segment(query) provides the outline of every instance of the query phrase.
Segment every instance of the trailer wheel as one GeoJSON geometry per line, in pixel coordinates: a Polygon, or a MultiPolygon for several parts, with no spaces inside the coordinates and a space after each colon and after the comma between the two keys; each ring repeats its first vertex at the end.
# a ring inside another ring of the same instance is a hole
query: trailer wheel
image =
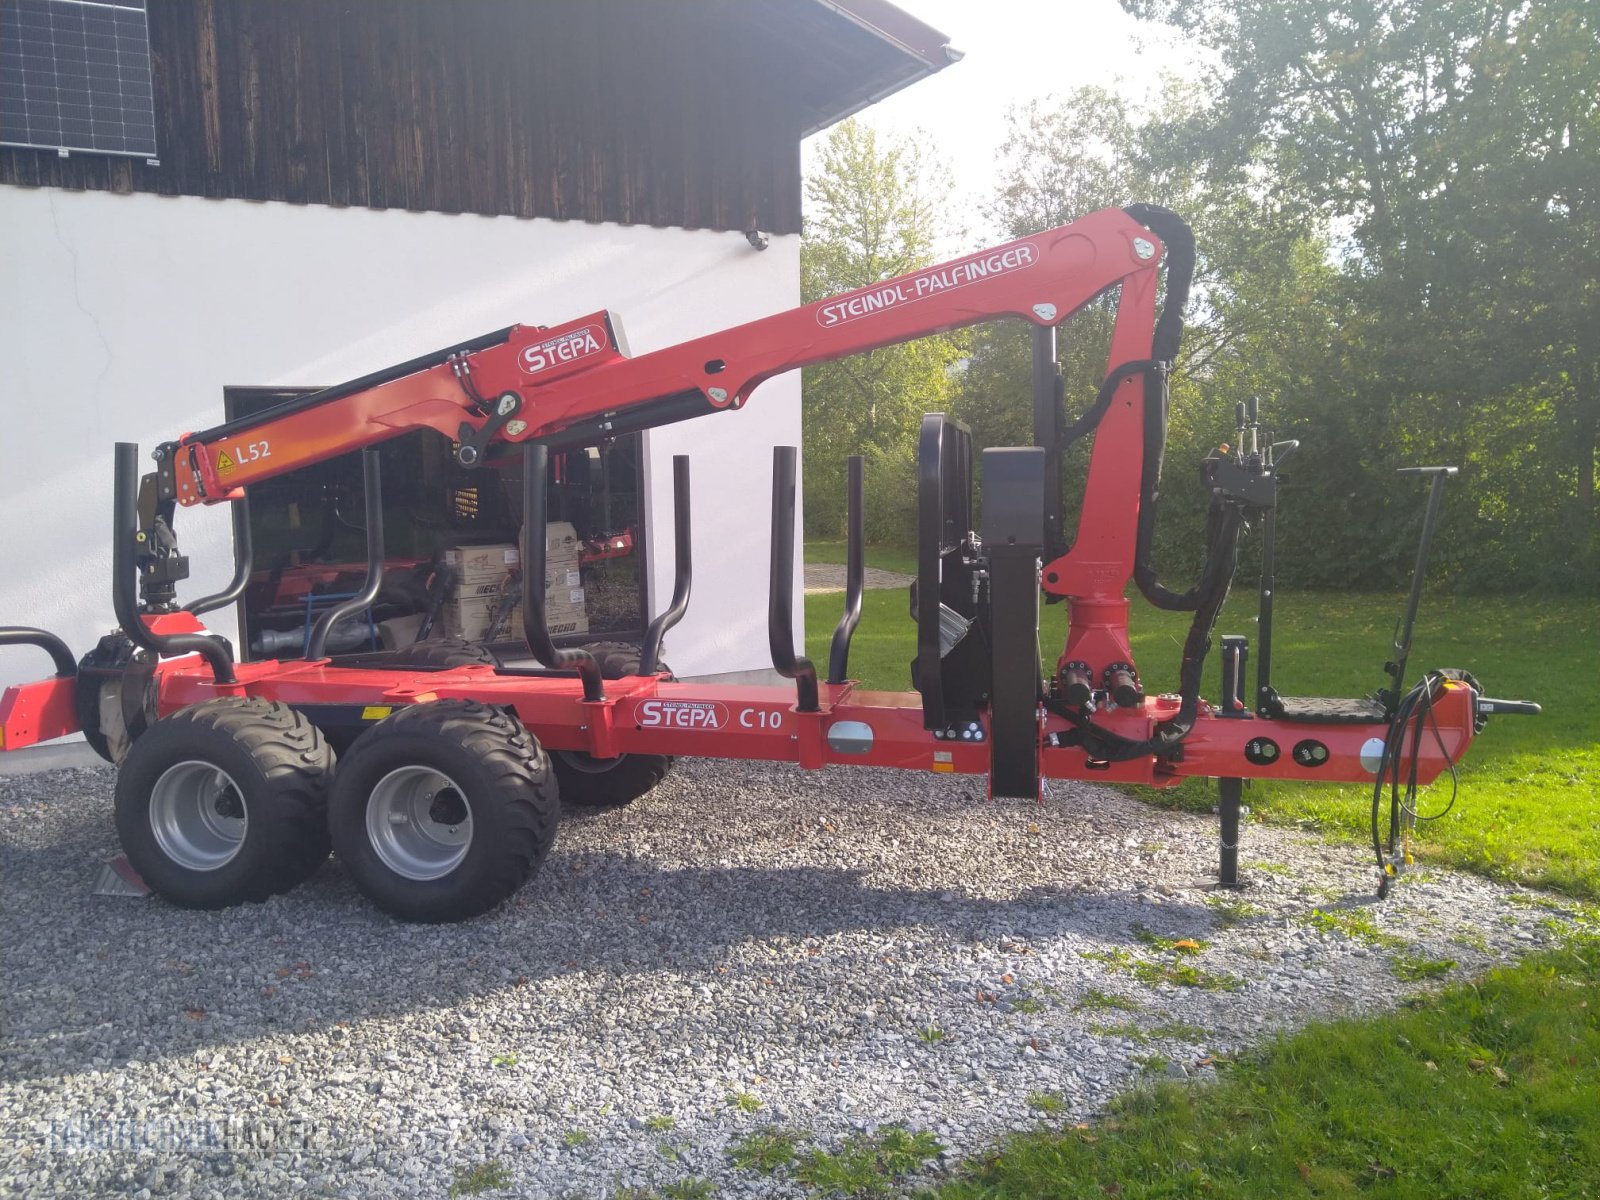
{"type": "Polygon", "coordinates": [[[412,644],[396,651],[397,657],[408,666],[450,668],[475,665],[500,665],[493,653],[480,644],[456,637],[442,637],[412,644]]]}
{"type": "Polygon", "coordinates": [[[432,923],[464,920],[490,910],[511,896],[535,873],[551,847],[559,819],[558,787],[542,747],[514,716],[475,701],[447,700],[413,705],[380,722],[361,737],[341,763],[331,796],[330,825],[334,849],[364,894],[385,911],[406,920],[432,923]]]}
{"type": "MultiPolygon", "coordinates": [[[[564,805],[594,808],[621,807],[652,790],[670,771],[673,761],[671,756],[627,754],[610,759],[598,759],[582,751],[554,750],[551,754],[564,805]]],[[[600,642],[583,647],[595,655],[605,679],[615,679],[638,674],[640,666],[640,649],[632,644],[620,642],[600,642]]],[[[658,666],[668,680],[673,678],[665,663],[658,666]]]]}
{"type": "Polygon", "coordinates": [[[284,705],[253,698],[226,697],[200,702],[156,722],[128,748],[115,785],[115,823],[128,861],[158,895],[185,908],[215,909],[244,902],[261,902],[308,879],[329,855],[325,802],[334,756],[319,732],[304,716],[284,705]]]}

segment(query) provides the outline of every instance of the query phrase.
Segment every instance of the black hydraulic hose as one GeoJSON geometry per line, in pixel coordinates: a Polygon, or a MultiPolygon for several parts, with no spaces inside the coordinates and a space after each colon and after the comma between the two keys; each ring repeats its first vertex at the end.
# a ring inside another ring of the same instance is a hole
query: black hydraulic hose
{"type": "Polygon", "coordinates": [[[1477,682],[1467,673],[1451,669],[1432,670],[1400,700],[1386,735],[1375,782],[1371,811],[1371,839],[1381,878],[1378,895],[1386,895],[1393,877],[1388,853],[1384,846],[1379,822],[1385,788],[1390,793],[1390,847],[1401,836],[1401,822],[1425,822],[1439,819],[1455,806],[1459,783],[1455,761],[1451,758],[1438,726],[1434,710],[1436,697],[1447,681],[1458,680],[1469,683],[1475,700],[1479,693],[1477,682]],[[1429,729],[1452,778],[1451,798],[1440,811],[1424,816],[1417,812],[1416,797],[1419,785],[1421,742],[1429,729]],[[1406,775],[1404,799],[1401,794],[1401,767],[1408,727],[1410,731],[1410,769],[1406,775]]]}
{"type": "Polygon", "coordinates": [[[1215,505],[1208,523],[1212,526],[1204,575],[1197,586],[1198,600],[1184,648],[1180,672],[1180,706],[1176,715],[1159,724],[1150,738],[1137,741],[1096,727],[1087,715],[1057,701],[1046,702],[1048,708],[1074,722],[1079,727],[1063,744],[1081,745],[1090,758],[1102,761],[1125,761],[1152,755],[1168,758],[1192,729],[1197,717],[1204,662],[1211,647],[1216,622],[1231,587],[1243,524],[1243,512],[1237,503],[1215,505]]]}
{"type": "Polygon", "coordinates": [[[1160,724],[1151,739],[1151,752],[1159,756],[1170,753],[1192,729],[1197,715],[1204,662],[1210,650],[1216,622],[1228,596],[1237,562],[1239,540],[1243,525],[1242,511],[1237,504],[1227,504],[1219,515],[1216,538],[1209,544],[1205,573],[1197,587],[1199,595],[1194,617],[1185,641],[1179,679],[1180,708],[1177,714],[1160,724]]]}
{"type": "MultiPolygon", "coordinates": [[[[1135,550],[1134,579],[1141,593],[1154,606],[1171,611],[1193,611],[1201,601],[1198,587],[1176,594],[1161,584],[1151,561],[1167,432],[1168,410],[1167,378],[1153,371],[1146,376],[1140,506],[1135,550]]],[[[1196,263],[1195,240],[1187,224],[1172,211],[1155,205],[1137,204],[1123,210],[1162,239],[1167,249],[1165,298],[1152,338],[1152,357],[1169,363],[1176,361],[1183,330],[1183,310],[1187,303],[1196,263]]]]}
{"type": "Polygon", "coordinates": [[[489,333],[309,394],[302,395],[258,412],[188,436],[186,444],[207,443],[231,434],[256,429],[265,424],[446,363],[454,356],[470,354],[508,342],[514,326],[489,333]]]}
{"type": "Polygon", "coordinates": [[[1164,371],[1166,364],[1159,359],[1141,359],[1124,362],[1110,372],[1100,386],[1095,401],[1076,421],[1064,429],[1060,441],[1060,448],[1064,450],[1096,428],[1111,405],[1118,387],[1131,376],[1146,372],[1158,375],[1164,371]]]}
{"type": "Polygon", "coordinates": [[[253,567],[253,545],[247,501],[239,500],[233,514],[236,545],[235,573],[229,584],[221,591],[198,599],[184,606],[185,610],[197,616],[219,609],[237,600],[244,592],[249,583],[253,567]]]}

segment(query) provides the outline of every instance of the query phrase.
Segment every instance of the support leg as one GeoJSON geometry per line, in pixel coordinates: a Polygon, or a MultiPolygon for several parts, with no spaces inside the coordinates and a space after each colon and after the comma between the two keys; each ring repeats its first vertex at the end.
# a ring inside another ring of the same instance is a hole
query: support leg
{"type": "Polygon", "coordinates": [[[1238,855],[1242,801],[1243,780],[1238,778],[1219,778],[1220,853],[1219,886],[1227,888],[1241,887],[1238,870],[1238,855]]]}

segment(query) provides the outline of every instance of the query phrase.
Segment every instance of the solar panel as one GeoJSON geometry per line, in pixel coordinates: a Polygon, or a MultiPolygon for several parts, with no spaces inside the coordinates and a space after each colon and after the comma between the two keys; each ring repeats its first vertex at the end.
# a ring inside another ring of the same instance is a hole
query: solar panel
{"type": "Polygon", "coordinates": [[[0,144],[50,149],[155,158],[157,152],[146,0],[0,0],[0,144]]]}

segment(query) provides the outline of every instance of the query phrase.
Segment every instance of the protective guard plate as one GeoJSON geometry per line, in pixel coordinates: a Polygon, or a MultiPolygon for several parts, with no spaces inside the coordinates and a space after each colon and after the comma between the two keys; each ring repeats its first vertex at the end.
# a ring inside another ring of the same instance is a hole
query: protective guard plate
{"type": "Polygon", "coordinates": [[[1379,701],[1369,698],[1273,697],[1263,706],[1266,716],[1294,723],[1351,724],[1382,724],[1388,718],[1384,707],[1379,701]]]}
{"type": "Polygon", "coordinates": [[[1038,641],[1040,600],[1039,565],[1044,533],[1045,453],[1041,448],[991,448],[983,450],[983,544],[989,563],[991,662],[990,709],[992,767],[990,788],[995,796],[1037,799],[1039,792],[1039,700],[1042,688],[1038,641]]]}

